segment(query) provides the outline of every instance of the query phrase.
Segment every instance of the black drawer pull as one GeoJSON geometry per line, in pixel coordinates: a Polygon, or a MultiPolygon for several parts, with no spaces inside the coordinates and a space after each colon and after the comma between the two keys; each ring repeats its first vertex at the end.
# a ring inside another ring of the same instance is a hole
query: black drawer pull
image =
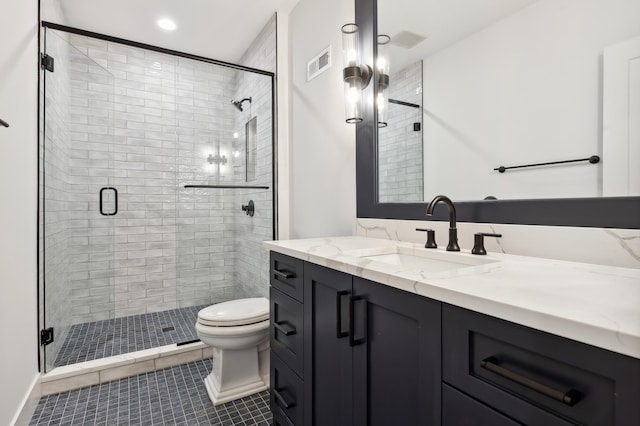
{"type": "Polygon", "coordinates": [[[288,409],[293,407],[296,405],[295,401],[292,402],[288,402],[281,393],[282,389],[279,392],[277,389],[273,389],[273,391],[274,395],[277,400],[284,408],[288,409]]]}
{"type": "Polygon", "coordinates": [[[336,293],[336,307],[337,311],[336,326],[336,336],[338,339],[340,338],[346,337],[350,334],[347,332],[343,332],[341,328],[342,328],[342,307],[341,302],[342,296],[348,295],[350,291],[340,291],[336,293]]]}
{"type": "Polygon", "coordinates": [[[579,391],[572,389],[565,392],[552,388],[527,377],[521,375],[498,365],[500,361],[493,357],[489,357],[481,361],[481,367],[500,376],[517,383],[560,402],[570,406],[574,406],[581,399],[581,395],[579,391]]]}
{"type": "Polygon", "coordinates": [[[274,321],[273,323],[274,327],[286,336],[288,336],[296,334],[296,328],[292,326],[285,322],[281,322],[279,323],[274,321]]]}
{"type": "Polygon", "coordinates": [[[296,277],[295,273],[292,273],[281,271],[274,269],[273,269],[272,273],[279,277],[285,279],[289,279],[294,278],[296,277]]]}

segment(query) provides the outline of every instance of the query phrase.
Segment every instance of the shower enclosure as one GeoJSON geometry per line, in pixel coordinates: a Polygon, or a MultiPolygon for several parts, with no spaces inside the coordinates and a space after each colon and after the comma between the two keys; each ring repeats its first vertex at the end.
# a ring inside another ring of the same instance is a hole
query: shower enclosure
{"type": "Polygon", "coordinates": [[[54,367],[152,347],[196,339],[194,327],[197,311],[203,306],[240,297],[268,296],[268,257],[260,242],[275,238],[274,204],[274,83],[275,55],[275,22],[273,18],[238,62],[252,66],[229,64],[132,43],[45,23],[44,38],[47,69],[42,71],[42,132],[40,152],[40,259],[42,338],[45,372],[54,367]],[[255,208],[252,216],[242,208],[251,201],[255,208]],[[273,55],[264,55],[264,46],[273,46],[273,55]],[[240,108],[233,103],[245,99],[240,108]]]}

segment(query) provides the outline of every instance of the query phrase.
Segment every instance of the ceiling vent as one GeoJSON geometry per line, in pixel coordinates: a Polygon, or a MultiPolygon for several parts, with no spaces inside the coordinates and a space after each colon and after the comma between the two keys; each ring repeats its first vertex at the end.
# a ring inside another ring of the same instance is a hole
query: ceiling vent
{"type": "Polygon", "coordinates": [[[427,39],[427,37],[408,31],[402,31],[393,37],[392,36],[390,44],[407,49],[413,48],[414,47],[423,41],[427,39]]]}
{"type": "Polygon", "coordinates": [[[331,67],[331,45],[322,50],[321,52],[308,62],[307,67],[307,81],[310,81],[331,67]]]}

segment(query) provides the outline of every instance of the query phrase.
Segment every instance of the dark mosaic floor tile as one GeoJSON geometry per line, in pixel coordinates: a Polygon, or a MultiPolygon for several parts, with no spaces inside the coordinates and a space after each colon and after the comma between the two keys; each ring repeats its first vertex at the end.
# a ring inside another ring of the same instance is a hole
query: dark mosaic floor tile
{"type": "Polygon", "coordinates": [[[194,326],[198,311],[207,305],[202,305],[159,312],[73,325],[70,329],[66,338],[57,355],[54,366],[62,366],[166,345],[198,339],[194,326]]]}
{"type": "Polygon", "coordinates": [[[230,426],[251,425],[269,425],[271,421],[268,391],[253,395],[215,407],[209,399],[202,379],[209,373],[210,359],[179,366],[68,392],[48,396],[41,399],[30,424],[31,426],[90,425],[147,425],[151,426],[178,425],[226,425],[230,426]]]}

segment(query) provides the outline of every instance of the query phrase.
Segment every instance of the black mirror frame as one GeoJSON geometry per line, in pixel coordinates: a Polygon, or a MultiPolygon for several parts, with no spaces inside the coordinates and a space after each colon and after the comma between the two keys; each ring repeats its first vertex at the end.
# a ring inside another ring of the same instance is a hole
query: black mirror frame
{"type": "MultiPolygon", "coordinates": [[[[640,229],[640,197],[604,197],[598,198],[532,199],[483,201],[464,201],[456,202],[458,222],[492,223],[559,226],[635,229],[640,229]]],[[[427,202],[419,203],[378,203],[377,154],[378,134],[373,100],[376,85],[372,84],[363,91],[363,122],[356,124],[356,172],[357,194],[357,218],[366,218],[421,220],[427,220],[426,213],[427,202]]],[[[360,44],[363,63],[373,64],[376,52],[377,16],[377,0],[355,0],[355,22],[360,26],[360,44]]],[[[428,220],[449,220],[443,208],[428,220]]],[[[464,175],[462,170],[459,175],[462,179],[464,175]]]]}

